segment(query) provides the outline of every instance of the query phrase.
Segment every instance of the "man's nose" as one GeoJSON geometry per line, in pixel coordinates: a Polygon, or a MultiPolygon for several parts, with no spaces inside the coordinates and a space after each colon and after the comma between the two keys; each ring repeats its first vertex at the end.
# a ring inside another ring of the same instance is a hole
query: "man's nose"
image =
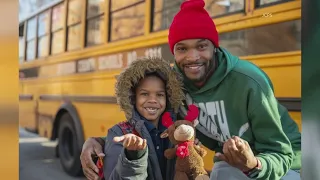
{"type": "Polygon", "coordinates": [[[195,49],[190,49],[187,54],[187,56],[186,60],[191,61],[196,61],[200,59],[199,52],[195,49]]]}

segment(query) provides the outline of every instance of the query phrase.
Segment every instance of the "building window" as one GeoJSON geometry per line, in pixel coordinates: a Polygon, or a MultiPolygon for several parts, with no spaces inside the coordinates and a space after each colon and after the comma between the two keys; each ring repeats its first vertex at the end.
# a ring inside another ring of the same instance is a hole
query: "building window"
{"type": "Polygon", "coordinates": [[[81,0],[69,0],[68,9],[68,18],[67,23],[68,27],[67,36],[67,50],[69,51],[81,48],[81,23],[82,7],[83,5],[81,0]]]}
{"type": "Polygon", "coordinates": [[[64,9],[65,7],[63,3],[54,7],[52,11],[52,19],[51,36],[52,34],[51,43],[51,54],[56,54],[64,52],[64,42],[63,37],[64,39],[63,30],[64,23],[65,9],[64,9]]]}
{"type": "Polygon", "coordinates": [[[91,46],[101,44],[106,41],[103,39],[105,32],[106,34],[104,22],[105,6],[105,0],[88,0],[87,13],[87,22],[86,41],[86,46],[91,46]]]}
{"type": "Polygon", "coordinates": [[[112,41],[133,37],[143,35],[144,31],[145,7],[145,1],[143,0],[131,0],[123,1],[115,0],[111,0],[111,35],[110,40],[112,41]]]}

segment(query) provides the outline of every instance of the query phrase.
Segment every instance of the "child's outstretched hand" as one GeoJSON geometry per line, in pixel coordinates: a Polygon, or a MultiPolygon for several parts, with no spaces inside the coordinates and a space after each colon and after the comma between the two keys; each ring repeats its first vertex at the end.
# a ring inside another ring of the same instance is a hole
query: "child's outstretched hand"
{"type": "Polygon", "coordinates": [[[122,136],[116,137],[113,138],[114,142],[123,142],[123,146],[128,150],[142,150],[146,148],[147,144],[146,139],[143,139],[133,134],[127,134],[122,136]]]}

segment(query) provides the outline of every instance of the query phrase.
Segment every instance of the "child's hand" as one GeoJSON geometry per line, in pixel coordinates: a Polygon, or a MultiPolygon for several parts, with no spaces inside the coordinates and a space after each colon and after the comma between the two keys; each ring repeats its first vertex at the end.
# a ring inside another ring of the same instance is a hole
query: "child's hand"
{"type": "Polygon", "coordinates": [[[147,144],[146,139],[143,139],[133,134],[128,134],[118,137],[114,137],[114,142],[123,142],[123,146],[128,150],[142,150],[146,148],[147,144]]]}

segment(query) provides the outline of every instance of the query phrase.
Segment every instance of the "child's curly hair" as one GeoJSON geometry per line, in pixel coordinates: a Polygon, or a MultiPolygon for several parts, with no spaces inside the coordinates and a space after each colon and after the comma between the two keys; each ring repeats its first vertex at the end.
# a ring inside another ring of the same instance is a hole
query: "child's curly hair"
{"type": "Polygon", "coordinates": [[[183,92],[183,88],[182,77],[171,68],[169,63],[161,58],[155,57],[149,57],[145,58],[141,58],[131,63],[129,67],[122,72],[119,76],[115,85],[115,92],[117,99],[117,101],[121,108],[125,113],[126,119],[131,119],[134,101],[135,89],[139,83],[141,79],[151,75],[155,75],[165,82],[166,90],[166,94],[168,103],[173,110],[177,113],[185,97],[183,92]]]}

